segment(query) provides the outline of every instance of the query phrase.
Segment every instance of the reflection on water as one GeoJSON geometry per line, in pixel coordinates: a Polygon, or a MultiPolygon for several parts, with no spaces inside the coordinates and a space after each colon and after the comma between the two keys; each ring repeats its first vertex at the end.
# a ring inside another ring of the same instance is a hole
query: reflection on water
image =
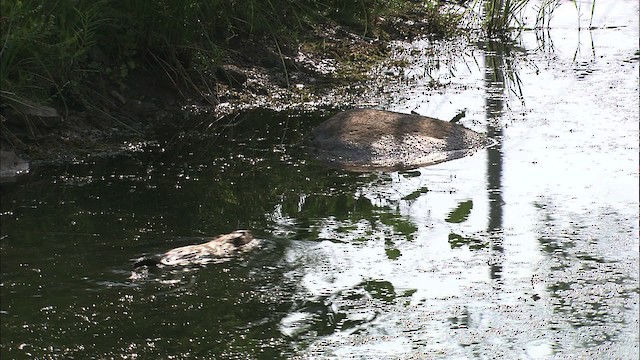
{"type": "MultiPolygon", "coordinates": [[[[389,109],[450,119],[461,109],[469,109],[460,123],[494,137],[498,144],[473,156],[412,171],[375,174],[353,174],[325,168],[305,156],[304,139],[310,128],[331,114],[253,112],[232,117],[233,126],[206,129],[176,128],[159,135],[157,141],[134,146],[128,155],[36,169],[24,183],[2,184],[1,286],[2,358],[217,358],[221,359],[326,358],[517,358],[530,359],[599,358],[630,359],[638,357],[638,78],[637,43],[619,40],[638,38],[637,18],[629,25],[621,14],[637,13],[637,3],[620,1],[604,16],[596,19],[588,41],[576,40],[575,28],[558,25],[550,34],[554,40],[554,53],[527,51],[525,63],[522,52],[493,41],[467,51],[467,66],[459,66],[448,90],[432,91],[428,79],[417,78],[384,106],[389,109]],[[240,228],[249,228],[264,242],[260,250],[225,262],[185,268],[160,268],[135,281],[130,280],[132,260],[240,228]],[[598,21],[624,25],[609,30],[598,21]],[[511,91],[517,77],[519,91],[511,91]]],[[[528,50],[540,47],[535,33],[523,33],[522,46],[528,50]]],[[[411,59],[407,74],[424,73],[425,58],[411,59]]],[[[403,45],[421,55],[428,41],[403,45]]]]}

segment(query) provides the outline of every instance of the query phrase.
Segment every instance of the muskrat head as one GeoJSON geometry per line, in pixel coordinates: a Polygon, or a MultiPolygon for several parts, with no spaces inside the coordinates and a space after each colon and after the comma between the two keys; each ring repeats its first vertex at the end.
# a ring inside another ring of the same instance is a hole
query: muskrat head
{"type": "Polygon", "coordinates": [[[229,234],[233,237],[229,240],[235,245],[233,246],[239,247],[247,244],[250,242],[254,239],[250,231],[246,230],[237,230],[229,234]]]}

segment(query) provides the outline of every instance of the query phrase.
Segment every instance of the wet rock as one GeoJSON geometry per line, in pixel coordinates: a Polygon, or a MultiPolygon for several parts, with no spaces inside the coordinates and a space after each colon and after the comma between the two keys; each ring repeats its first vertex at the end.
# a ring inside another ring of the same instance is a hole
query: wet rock
{"type": "Polygon", "coordinates": [[[434,164],[459,158],[472,154],[477,150],[490,144],[490,140],[481,134],[454,123],[417,115],[369,109],[356,109],[340,113],[322,123],[313,129],[311,143],[312,151],[316,158],[334,167],[352,171],[396,170],[410,169],[434,164]]]}
{"type": "Polygon", "coordinates": [[[33,136],[33,128],[40,128],[51,129],[56,127],[62,122],[62,118],[56,109],[52,107],[43,105],[29,100],[10,96],[4,94],[0,94],[0,117],[2,124],[11,127],[10,132],[18,132],[22,131],[33,136]]]}
{"type": "Polygon", "coordinates": [[[0,150],[0,182],[9,182],[14,181],[17,176],[21,175],[29,173],[29,165],[28,161],[24,159],[11,150],[0,150]]]}

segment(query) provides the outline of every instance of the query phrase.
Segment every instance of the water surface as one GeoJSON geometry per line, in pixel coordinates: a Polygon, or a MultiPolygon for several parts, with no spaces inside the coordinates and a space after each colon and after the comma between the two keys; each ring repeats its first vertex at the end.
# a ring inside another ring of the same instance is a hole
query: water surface
{"type": "Polygon", "coordinates": [[[453,63],[424,55],[433,44],[425,40],[399,45],[396,56],[409,61],[410,67],[399,73],[399,84],[389,84],[390,95],[381,108],[448,119],[467,108],[462,124],[497,139],[497,145],[466,158],[406,172],[358,174],[325,168],[307,157],[303,143],[311,128],[334,112],[298,113],[255,111],[229,117],[209,129],[185,124],[166,130],[149,143],[128,145],[126,154],[38,168],[22,182],[2,185],[1,286],[2,358],[100,358],[333,359],[534,359],[638,359],[638,197],[638,40],[637,3],[633,1],[600,2],[591,30],[577,31],[575,16],[558,17],[546,39],[533,32],[523,32],[519,45],[490,42],[464,47],[453,63]],[[240,228],[251,229],[264,243],[259,251],[227,262],[183,269],[158,269],[131,280],[132,259],[240,228]],[[433,91],[433,79],[450,85],[433,91]]]}

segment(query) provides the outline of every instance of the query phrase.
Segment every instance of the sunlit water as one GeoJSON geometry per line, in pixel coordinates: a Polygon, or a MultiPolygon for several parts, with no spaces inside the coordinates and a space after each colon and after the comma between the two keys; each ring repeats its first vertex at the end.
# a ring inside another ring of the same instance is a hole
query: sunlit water
{"type": "Polygon", "coordinates": [[[307,157],[303,145],[310,128],[331,114],[247,113],[225,120],[225,126],[200,129],[186,123],[145,144],[129,144],[127,155],[40,168],[20,183],[2,185],[1,290],[1,358],[159,358],[274,359],[638,359],[638,236],[638,4],[634,1],[599,1],[592,29],[576,30],[578,21],[571,7],[563,8],[544,37],[525,31],[517,51],[493,42],[465,48],[455,65],[433,70],[433,59],[422,55],[433,44],[423,41],[400,45],[396,55],[414,64],[400,75],[406,87],[395,90],[383,108],[449,119],[466,107],[462,124],[495,137],[499,144],[469,157],[405,173],[355,174],[327,169],[307,157]],[[250,229],[263,241],[260,250],[226,262],[177,269],[165,268],[131,276],[132,259],[240,228],[250,229]],[[430,77],[450,85],[441,90],[430,90],[430,77]]]}

